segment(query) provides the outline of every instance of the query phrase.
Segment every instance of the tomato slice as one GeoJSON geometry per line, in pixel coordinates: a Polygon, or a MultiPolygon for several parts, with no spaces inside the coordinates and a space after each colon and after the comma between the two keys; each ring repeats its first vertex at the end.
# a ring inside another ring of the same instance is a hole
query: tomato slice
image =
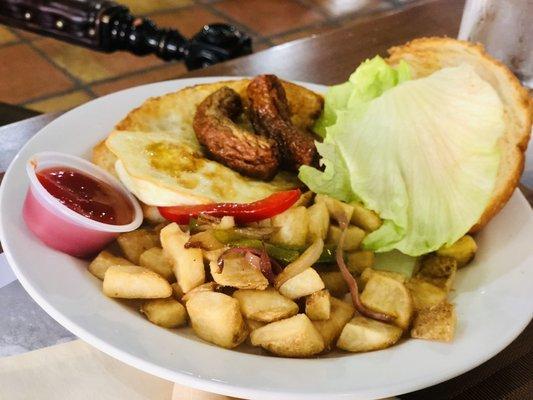
{"type": "Polygon", "coordinates": [[[281,213],[291,207],[299,198],[301,194],[300,189],[294,189],[275,193],[262,200],[250,203],[218,203],[198,205],[188,205],[164,207],[158,207],[160,213],[166,219],[181,224],[188,224],[190,219],[198,217],[201,213],[218,217],[229,216],[233,216],[237,223],[249,223],[266,219],[281,213]]]}

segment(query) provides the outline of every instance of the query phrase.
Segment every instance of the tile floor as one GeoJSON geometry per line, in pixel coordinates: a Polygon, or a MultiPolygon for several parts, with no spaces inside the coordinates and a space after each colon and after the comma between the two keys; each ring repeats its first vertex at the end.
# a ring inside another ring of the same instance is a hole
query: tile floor
{"type": "MultiPolygon", "coordinates": [[[[0,26],[0,102],[24,106],[38,111],[47,112],[72,108],[93,98],[125,88],[151,82],[175,78],[186,72],[185,66],[180,62],[165,63],[154,56],[137,57],[124,53],[105,54],[92,51],[26,32],[0,26]]],[[[334,29],[361,18],[388,11],[419,0],[118,0],[137,14],[148,16],[161,27],[177,28],[186,36],[194,35],[205,23],[220,22],[235,24],[250,34],[254,40],[254,50],[258,51],[276,45],[334,29]]]]}

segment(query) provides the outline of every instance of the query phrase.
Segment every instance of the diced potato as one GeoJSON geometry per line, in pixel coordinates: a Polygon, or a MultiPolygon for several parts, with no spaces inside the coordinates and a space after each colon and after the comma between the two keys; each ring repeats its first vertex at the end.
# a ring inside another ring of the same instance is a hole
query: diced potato
{"type": "Polygon", "coordinates": [[[292,207],[295,208],[301,206],[308,207],[313,200],[314,194],[312,191],[307,191],[303,193],[302,193],[298,200],[293,205],[292,207]]]}
{"type": "Polygon", "coordinates": [[[413,307],[411,295],[403,283],[382,274],[373,274],[366,284],[361,296],[361,302],[367,307],[375,311],[384,313],[391,316],[395,317],[394,324],[403,329],[408,329],[413,313],[413,307]]]}
{"type": "Polygon", "coordinates": [[[342,275],[339,271],[328,271],[324,272],[320,272],[319,274],[321,278],[324,283],[325,287],[330,293],[333,296],[341,298],[347,293],[349,292],[348,286],[342,275]]]}
{"type": "Polygon", "coordinates": [[[260,270],[250,264],[242,256],[228,257],[224,259],[224,265],[222,269],[215,260],[209,263],[211,274],[215,282],[223,286],[228,286],[240,289],[258,289],[263,290],[267,288],[269,284],[267,279],[260,270]]]}
{"type": "Polygon", "coordinates": [[[138,266],[140,256],[143,252],[151,248],[159,246],[159,240],[156,234],[147,229],[142,228],[134,231],[123,233],[118,236],[117,241],[126,258],[134,264],[138,266]]]}
{"type": "Polygon", "coordinates": [[[450,276],[457,268],[457,262],[455,258],[451,257],[442,256],[434,255],[429,255],[423,259],[421,268],[419,272],[436,278],[445,278],[450,276]]]}
{"type": "Polygon", "coordinates": [[[382,225],[382,221],[379,217],[374,211],[367,209],[361,204],[357,202],[353,202],[349,204],[353,207],[353,211],[350,222],[355,225],[363,229],[368,232],[371,232],[376,230],[382,225]]]}
{"type": "Polygon", "coordinates": [[[253,346],[259,346],[279,356],[292,357],[308,357],[319,353],[324,350],[324,342],[320,334],[309,319],[305,314],[298,314],[290,318],[279,321],[273,322],[255,330],[250,335],[253,346]]]}
{"type": "Polygon", "coordinates": [[[299,310],[298,305],[293,301],[280,294],[275,288],[269,288],[265,290],[238,290],[233,293],[233,297],[239,301],[241,312],[247,319],[265,322],[271,322],[290,317],[297,314],[299,310]]]}
{"type": "Polygon", "coordinates": [[[219,286],[216,282],[209,282],[198,286],[192,289],[181,297],[182,302],[186,302],[196,294],[203,292],[213,292],[217,290],[219,286]]]}
{"type": "Polygon", "coordinates": [[[271,218],[272,226],[279,228],[271,237],[271,243],[287,246],[304,246],[307,240],[309,221],[309,216],[306,208],[302,206],[294,208],[291,208],[282,213],[271,218]]]}
{"type": "Polygon", "coordinates": [[[113,265],[108,268],[105,274],[103,282],[103,291],[105,295],[116,298],[135,299],[145,299],[166,298],[172,296],[172,289],[169,283],[159,275],[149,269],[142,267],[130,265],[113,265]]]}
{"type": "Polygon", "coordinates": [[[457,269],[457,261],[453,258],[449,257],[437,256],[432,255],[427,257],[423,262],[420,270],[416,277],[422,279],[434,285],[444,289],[447,293],[451,290],[455,281],[457,269]]]}
{"type": "Polygon", "coordinates": [[[360,274],[367,268],[371,268],[374,263],[374,254],[372,251],[368,251],[362,250],[363,251],[358,251],[346,253],[346,264],[349,270],[353,274],[360,274]]]}
{"type": "Polygon", "coordinates": [[[105,273],[110,266],[115,265],[133,265],[130,261],[124,258],[115,256],[109,252],[104,250],[100,252],[96,258],[90,263],[88,267],[88,271],[96,277],[103,280],[105,273]]]}
{"type": "Polygon", "coordinates": [[[160,213],[157,206],[150,206],[143,203],[141,203],[141,207],[143,212],[144,219],[149,223],[153,225],[155,225],[166,222],[166,220],[160,213]]]}
{"type": "Polygon", "coordinates": [[[477,250],[477,245],[473,238],[469,235],[465,235],[452,245],[447,247],[443,247],[437,251],[437,255],[447,257],[451,257],[457,260],[457,267],[461,268],[469,263],[473,258],[477,250]]]}
{"type": "Polygon", "coordinates": [[[413,326],[411,332],[411,337],[416,338],[441,341],[449,342],[452,341],[454,336],[456,323],[456,315],[454,306],[447,302],[442,302],[432,308],[420,310],[413,322],[413,326]]]}
{"type": "Polygon", "coordinates": [[[163,249],[158,247],[154,247],[149,249],[142,253],[139,259],[139,265],[149,269],[157,273],[170,282],[175,282],[175,277],[172,266],[170,262],[163,253],[163,249]]]}
{"type": "MultiPolygon", "coordinates": [[[[348,226],[346,235],[343,247],[343,250],[348,251],[353,251],[358,249],[366,234],[366,232],[359,228],[355,226],[348,226]]],[[[330,225],[327,237],[326,242],[330,244],[338,244],[341,234],[341,230],[338,226],[334,225],[330,225]]]]}
{"type": "Polygon", "coordinates": [[[266,325],[268,323],[250,319],[246,319],[246,323],[248,327],[249,332],[251,332],[266,325]]]}
{"type": "Polygon", "coordinates": [[[279,292],[290,299],[295,299],[309,295],[324,288],[324,283],[317,272],[313,268],[309,268],[294,277],[291,278],[279,287],[279,292]]]}
{"type": "Polygon", "coordinates": [[[330,299],[331,306],[330,317],[328,320],[320,321],[313,321],[314,326],[319,332],[323,338],[325,346],[328,351],[337,340],[347,322],[351,319],[354,314],[355,310],[352,304],[340,300],[332,296],[330,299]]]}
{"type": "Polygon", "coordinates": [[[398,273],[387,271],[375,270],[371,268],[366,268],[363,272],[360,277],[363,284],[366,285],[366,284],[372,276],[376,274],[391,278],[398,281],[398,282],[405,283],[407,279],[406,279],[404,275],[398,273]]]}
{"type": "Polygon", "coordinates": [[[344,215],[347,221],[350,221],[354,210],[354,207],[350,205],[333,198],[326,195],[321,194],[317,194],[315,198],[315,203],[323,202],[327,206],[330,216],[338,222],[340,223],[339,216],[344,215]]]}
{"type": "Polygon", "coordinates": [[[231,297],[222,293],[205,291],[195,295],[186,303],[186,307],[194,332],[202,339],[222,347],[229,348],[233,348],[237,346],[245,340],[248,332],[246,324],[241,314],[238,301],[231,297]]]}
{"type": "Polygon", "coordinates": [[[171,261],[174,273],[183,293],[186,293],[195,287],[205,282],[205,271],[203,261],[202,250],[198,248],[185,249],[185,245],[189,239],[190,235],[182,231],[176,223],[171,223],[161,230],[161,243],[166,257],[171,261]]]}
{"type": "Polygon", "coordinates": [[[206,262],[218,261],[219,257],[230,247],[222,247],[224,248],[213,250],[206,251],[205,249],[202,253],[203,253],[204,260],[208,261],[206,262]]]}
{"type": "Polygon", "coordinates": [[[413,304],[415,311],[418,311],[435,306],[446,300],[447,294],[445,290],[423,280],[414,277],[413,279],[409,280],[406,285],[410,292],[413,300],[413,304]]]}
{"type": "Polygon", "coordinates": [[[184,294],[180,286],[176,282],[171,284],[172,292],[172,296],[177,300],[181,300],[184,295],[184,294]]]}
{"type": "Polygon", "coordinates": [[[291,278],[299,274],[312,266],[320,257],[322,253],[324,244],[321,238],[317,238],[295,261],[287,265],[283,270],[276,278],[275,283],[275,287],[278,289],[284,283],[291,278]]]}
{"type": "Polygon", "coordinates": [[[208,251],[220,249],[225,246],[217,240],[213,234],[213,230],[207,230],[195,234],[190,237],[189,243],[198,243],[200,248],[208,251]]]}
{"type": "Polygon", "coordinates": [[[391,346],[399,340],[403,331],[399,327],[371,319],[361,316],[356,316],[345,325],[337,342],[337,347],[344,350],[352,352],[361,352],[372,351],[386,348],[391,346]]]}
{"type": "Polygon", "coordinates": [[[310,295],[306,298],[305,309],[305,314],[312,320],[327,320],[330,318],[331,310],[330,295],[328,291],[324,289],[316,292],[310,295]]]}
{"type": "Polygon", "coordinates": [[[311,241],[313,241],[317,238],[324,240],[326,239],[330,223],[330,218],[328,210],[325,202],[315,203],[315,204],[308,208],[309,222],[309,229],[308,234],[311,241]]]}
{"type": "Polygon", "coordinates": [[[166,328],[176,328],[185,325],[187,322],[187,313],[185,307],[175,299],[171,298],[164,299],[147,300],[142,306],[140,311],[145,314],[149,321],[159,326],[166,328]]]}

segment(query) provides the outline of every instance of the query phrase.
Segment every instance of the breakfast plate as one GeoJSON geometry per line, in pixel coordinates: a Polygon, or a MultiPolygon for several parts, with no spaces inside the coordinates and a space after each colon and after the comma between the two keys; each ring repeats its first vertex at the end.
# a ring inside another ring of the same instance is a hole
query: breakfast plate
{"type": "MultiPolygon", "coordinates": [[[[533,214],[524,196],[517,190],[507,205],[476,238],[479,250],[473,263],[459,271],[452,299],[456,306],[458,321],[457,337],[449,344],[410,339],[386,350],[361,354],[332,353],[321,359],[288,359],[266,356],[255,348],[245,346],[237,351],[222,349],[198,339],[188,330],[164,330],[152,324],[123,303],[113,300],[101,294],[101,282],[88,273],[86,262],[52,250],[36,239],[25,225],[22,216],[22,205],[29,183],[24,169],[29,157],[38,152],[52,150],[88,158],[95,143],[106,137],[121,118],[148,98],[175,91],[188,86],[234,78],[213,77],[168,81],[132,88],[94,100],[63,115],[44,128],[28,142],[15,158],[5,175],[0,194],[0,235],[6,256],[20,282],[37,303],[56,320],[79,337],[104,352],[130,365],[162,378],[199,389],[243,398],[260,399],[333,399],[340,398],[375,399],[408,392],[439,383],[465,372],[486,361],[504,348],[527,326],[533,315],[533,300],[530,283],[533,279],[531,239],[533,235],[533,214]]],[[[327,87],[301,82],[304,87],[323,93],[327,87]]]]}

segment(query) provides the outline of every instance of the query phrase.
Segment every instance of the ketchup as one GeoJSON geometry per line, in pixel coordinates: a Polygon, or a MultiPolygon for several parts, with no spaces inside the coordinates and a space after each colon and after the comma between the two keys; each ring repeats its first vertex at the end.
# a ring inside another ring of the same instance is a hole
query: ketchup
{"type": "Polygon", "coordinates": [[[36,173],[38,179],[43,186],[49,193],[63,204],[72,210],[92,220],[113,225],[124,225],[129,223],[133,220],[134,214],[134,210],[130,201],[119,191],[107,183],[90,176],[78,170],[64,167],[52,167],[41,170],[36,173]]]}

